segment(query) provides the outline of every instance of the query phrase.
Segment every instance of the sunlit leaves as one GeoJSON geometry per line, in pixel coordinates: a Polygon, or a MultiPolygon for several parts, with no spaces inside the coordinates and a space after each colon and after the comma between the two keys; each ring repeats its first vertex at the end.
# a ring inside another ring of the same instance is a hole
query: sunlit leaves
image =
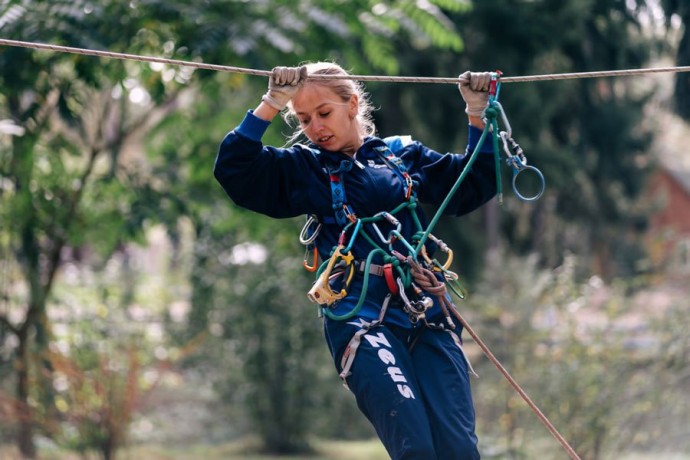
{"type": "Polygon", "coordinates": [[[382,69],[391,75],[398,72],[398,61],[391,53],[394,47],[390,42],[382,40],[375,36],[365,36],[363,39],[363,49],[371,63],[377,68],[382,69]]]}
{"type": "Polygon", "coordinates": [[[417,42],[418,46],[424,47],[424,39],[428,40],[430,44],[440,48],[446,48],[456,51],[461,51],[463,44],[462,40],[455,30],[455,26],[440,8],[430,2],[421,0],[411,4],[402,3],[399,9],[409,17],[409,21],[401,21],[402,26],[408,30],[412,43],[417,42]]]}

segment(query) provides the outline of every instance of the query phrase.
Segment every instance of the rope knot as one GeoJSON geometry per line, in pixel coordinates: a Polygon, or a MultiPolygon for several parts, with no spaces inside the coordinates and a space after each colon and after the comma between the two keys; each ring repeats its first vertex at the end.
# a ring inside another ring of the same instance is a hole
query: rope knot
{"type": "Polygon", "coordinates": [[[438,279],[432,271],[424,267],[410,256],[408,256],[407,261],[410,268],[410,272],[416,285],[424,291],[436,297],[442,310],[447,323],[451,329],[455,329],[455,324],[452,320],[450,314],[451,309],[456,309],[447,292],[446,285],[438,279]]]}

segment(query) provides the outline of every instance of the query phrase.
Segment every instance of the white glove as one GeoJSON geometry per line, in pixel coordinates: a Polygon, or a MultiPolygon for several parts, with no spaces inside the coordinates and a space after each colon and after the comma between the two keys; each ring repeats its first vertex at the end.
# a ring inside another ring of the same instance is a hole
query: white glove
{"type": "Polygon", "coordinates": [[[262,100],[280,112],[285,108],[287,104],[303,85],[307,78],[307,69],[305,65],[298,67],[277,67],[273,68],[272,73],[269,79],[268,91],[262,98],[262,100]]]}
{"type": "Polygon", "coordinates": [[[491,72],[474,72],[466,71],[459,76],[460,83],[458,85],[459,90],[463,98],[466,103],[466,107],[465,111],[468,115],[481,117],[488,104],[489,96],[489,90],[491,79],[491,72]]]}

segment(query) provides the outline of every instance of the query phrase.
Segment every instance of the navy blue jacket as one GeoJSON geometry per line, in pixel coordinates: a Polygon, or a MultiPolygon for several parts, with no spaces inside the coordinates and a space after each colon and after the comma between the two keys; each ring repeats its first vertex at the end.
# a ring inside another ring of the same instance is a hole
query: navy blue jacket
{"type": "MultiPolygon", "coordinates": [[[[276,218],[284,218],[313,214],[326,221],[315,243],[321,255],[327,257],[337,244],[342,228],[333,221],[333,203],[327,165],[337,165],[343,160],[354,161],[352,168],[342,175],[347,201],[358,217],[370,217],[381,211],[390,211],[405,201],[405,185],[393,169],[386,165],[374,149],[386,145],[383,140],[375,137],[367,137],[353,158],[341,153],[322,150],[314,145],[307,146],[299,144],[286,148],[264,146],[260,140],[269,123],[253,115],[250,110],[241,124],[223,139],[215,162],[214,175],[228,195],[237,205],[276,218]]],[[[420,202],[440,206],[466,165],[469,154],[441,154],[415,141],[406,145],[396,152],[415,183],[415,192],[420,202]]],[[[491,139],[487,139],[468,174],[446,208],[444,213],[458,216],[471,212],[492,198],[496,192],[495,167],[491,139]]],[[[383,280],[372,276],[369,283],[367,299],[359,315],[368,320],[376,319],[383,298],[388,291],[383,280]]],[[[347,297],[338,302],[336,314],[349,311],[359,298],[362,279],[355,279],[347,297]]],[[[396,216],[402,225],[401,233],[409,241],[417,229],[407,209],[396,216]]],[[[362,238],[356,238],[351,250],[356,259],[365,259],[373,247],[362,238]]],[[[470,125],[468,151],[473,152],[482,132],[470,125]]],[[[386,236],[392,227],[386,222],[379,225],[382,234],[386,236]]],[[[418,208],[423,227],[427,223],[422,211],[418,208]]]]}

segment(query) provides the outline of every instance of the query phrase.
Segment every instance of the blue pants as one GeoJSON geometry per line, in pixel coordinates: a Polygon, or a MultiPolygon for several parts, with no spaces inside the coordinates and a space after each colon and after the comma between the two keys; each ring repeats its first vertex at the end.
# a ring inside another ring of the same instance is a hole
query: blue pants
{"type": "MultiPolygon", "coordinates": [[[[423,325],[410,329],[384,324],[370,329],[361,335],[346,383],[355,396],[359,408],[374,426],[379,437],[393,460],[452,460],[479,459],[475,429],[475,416],[471,394],[467,361],[459,345],[459,326],[455,338],[450,331],[428,328],[423,325]]],[[[367,324],[361,320],[337,321],[326,319],[325,326],[326,339],[338,371],[342,372],[343,353],[351,353],[350,342],[353,336],[367,324]]]]}

